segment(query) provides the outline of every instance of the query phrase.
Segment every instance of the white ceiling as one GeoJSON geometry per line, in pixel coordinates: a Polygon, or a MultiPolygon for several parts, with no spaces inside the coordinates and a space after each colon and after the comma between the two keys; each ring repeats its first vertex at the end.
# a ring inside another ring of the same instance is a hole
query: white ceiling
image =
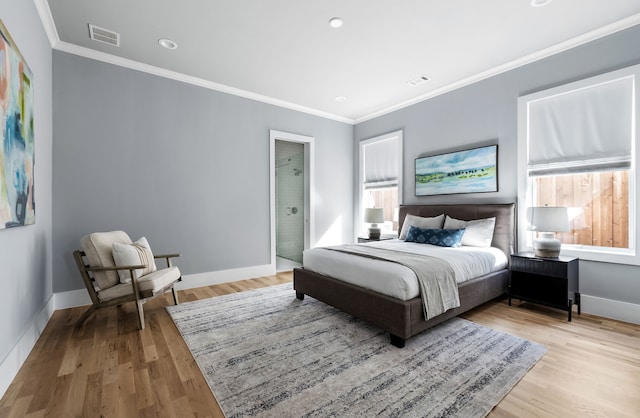
{"type": "Polygon", "coordinates": [[[640,0],[556,0],[543,7],[532,7],[529,0],[158,0],[34,0],[54,48],[223,91],[351,123],[362,121],[617,31],[640,23],[640,0]],[[100,43],[89,38],[88,23],[120,33],[120,47],[100,43]],[[159,38],[170,38],[180,46],[175,50],[163,49],[157,42],[159,38]],[[340,29],[332,29],[327,22],[334,16],[342,17],[344,24],[340,29]],[[406,82],[421,76],[428,76],[430,81],[412,88],[406,82]],[[346,101],[336,102],[336,96],[346,96],[346,101]]]}

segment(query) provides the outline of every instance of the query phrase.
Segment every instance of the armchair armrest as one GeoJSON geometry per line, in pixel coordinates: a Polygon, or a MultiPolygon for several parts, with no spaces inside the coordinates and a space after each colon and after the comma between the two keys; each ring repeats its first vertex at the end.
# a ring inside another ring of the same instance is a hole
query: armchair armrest
{"type": "Polygon", "coordinates": [[[179,253],[172,253],[170,254],[166,254],[158,255],[154,254],[154,258],[174,258],[181,257],[181,254],[179,253]]]}
{"type": "Polygon", "coordinates": [[[158,259],[163,258],[166,260],[167,266],[168,267],[172,267],[171,258],[174,258],[181,257],[181,254],[179,253],[174,253],[170,254],[154,255],[154,259],[158,259]]]}
{"type": "Polygon", "coordinates": [[[145,265],[132,265],[128,266],[124,266],[102,267],[89,267],[91,266],[84,268],[88,271],[92,271],[96,272],[103,271],[107,271],[128,270],[133,270],[142,269],[148,267],[145,265]]]}
{"type": "MultiPolygon", "coordinates": [[[[124,266],[102,267],[85,267],[85,271],[94,271],[92,272],[107,271],[129,270],[130,277],[135,277],[135,270],[142,269],[146,268],[146,265],[130,265],[128,266],[124,266]]],[[[138,295],[139,290],[137,280],[132,280],[131,282],[134,294],[138,295]]]]}

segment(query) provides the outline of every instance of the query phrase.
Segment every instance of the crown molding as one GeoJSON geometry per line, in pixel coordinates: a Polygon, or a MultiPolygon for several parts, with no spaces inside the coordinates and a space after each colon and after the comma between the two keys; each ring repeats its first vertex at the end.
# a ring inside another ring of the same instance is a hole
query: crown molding
{"type": "Polygon", "coordinates": [[[56,26],[54,21],[48,4],[46,0],[34,0],[35,6],[50,44],[52,48],[55,48],[55,45],[60,42],[56,26]]]}
{"type": "Polygon", "coordinates": [[[553,46],[474,75],[450,84],[390,107],[355,119],[353,124],[358,124],[418,103],[489,78],[562,52],[640,24],[640,13],[639,13],[560,43],[553,46]]]}
{"type": "Polygon", "coordinates": [[[50,43],[53,49],[123,67],[225,93],[328,119],[353,125],[361,123],[407,107],[520,67],[565,51],[634,26],[640,24],[640,13],[636,14],[550,47],[447,85],[411,99],[366,115],[354,119],[337,115],[278,99],[176,72],[71,44],[60,40],[47,0],[34,0],[37,10],[50,43]]]}
{"type": "Polygon", "coordinates": [[[143,63],[72,44],[60,40],[50,8],[46,0],[33,0],[50,43],[53,49],[72,54],[122,67],[194,85],[212,90],[237,96],[320,117],[353,125],[353,119],[333,114],[282,100],[221,84],[143,63]]]}
{"type": "Polygon", "coordinates": [[[352,119],[329,113],[307,107],[271,97],[232,87],[210,81],[200,78],[146,64],[87,48],[61,41],[56,44],[55,49],[64,52],[134,70],[170,79],[229,94],[301,112],[320,117],[350,124],[354,122],[352,119]]]}

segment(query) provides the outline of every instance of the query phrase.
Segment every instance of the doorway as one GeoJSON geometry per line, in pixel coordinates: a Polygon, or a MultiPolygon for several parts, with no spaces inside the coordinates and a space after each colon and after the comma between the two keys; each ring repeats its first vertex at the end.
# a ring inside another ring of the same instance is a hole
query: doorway
{"type": "Polygon", "coordinates": [[[302,265],[302,252],[309,247],[311,240],[311,172],[311,160],[313,138],[275,131],[271,131],[271,232],[272,236],[271,243],[272,264],[276,272],[291,270],[302,265]]]}

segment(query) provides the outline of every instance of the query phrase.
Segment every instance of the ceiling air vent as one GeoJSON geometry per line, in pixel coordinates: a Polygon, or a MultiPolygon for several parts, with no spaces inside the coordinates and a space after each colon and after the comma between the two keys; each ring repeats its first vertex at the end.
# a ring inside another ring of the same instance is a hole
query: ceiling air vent
{"type": "Polygon", "coordinates": [[[89,23],[90,39],[109,44],[115,46],[120,46],[120,38],[119,34],[113,31],[90,24],[89,23]]]}
{"type": "Polygon", "coordinates": [[[416,78],[407,82],[408,85],[413,86],[418,86],[424,83],[429,80],[428,77],[422,76],[417,78],[416,78]]]}

